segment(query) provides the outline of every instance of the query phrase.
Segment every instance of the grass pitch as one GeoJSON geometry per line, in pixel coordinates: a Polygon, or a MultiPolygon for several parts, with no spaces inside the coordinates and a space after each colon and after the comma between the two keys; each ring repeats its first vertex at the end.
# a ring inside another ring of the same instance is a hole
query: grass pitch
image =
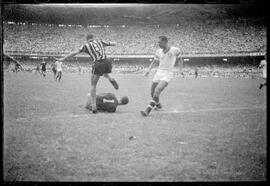
{"type": "Polygon", "coordinates": [[[160,97],[163,109],[159,111],[153,111],[149,117],[143,118],[138,112],[146,107],[150,99],[150,93],[151,77],[146,78],[141,75],[114,75],[121,88],[116,92],[106,79],[102,78],[97,89],[100,93],[111,92],[119,96],[129,96],[130,102],[127,106],[119,106],[116,113],[100,113],[93,115],[83,108],[90,85],[90,74],[80,74],[64,73],[62,82],[58,83],[53,80],[52,74],[48,74],[46,78],[30,73],[4,73],[4,181],[11,181],[229,181],[266,180],[266,88],[258,90],[260,80],[250,79],[202,78],[197,79],[176,77],[160,97]]]}

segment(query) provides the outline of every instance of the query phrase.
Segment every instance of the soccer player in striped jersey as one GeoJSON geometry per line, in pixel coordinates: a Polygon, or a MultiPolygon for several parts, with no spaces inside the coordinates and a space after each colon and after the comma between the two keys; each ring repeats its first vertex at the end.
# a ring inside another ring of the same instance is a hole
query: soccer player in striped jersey
{"type": "Polygon", "coordinates": [[[117,44],[114,42],[107,42],[100,40],[96,39],[95,40],[93,35],[92,34],[88,34],[86,38],[87,40],[86,44],[83,45],[77,50],[60,59],[55,59],[58,61],[64,61],[69,58],[75,56],[80,53],[87,53],[90,57],[93,62],[92,68],[91,83],[91,97],[92,111],[93,113],[97,113],[96,102],[96,88],[99,78],[102,76],[108,79],[110,83],[114,86],[115,90],[119,88],[119,86],[115,79],[111,78],[109,74],[112,70],[112,66],[111,62],[107,57],[105,51],[105,47],[110,46],[114,46],[117,44]]]}
{"type": "Polygon", "coordinates": [[[159,42],[158,42],[160,49],[157,50],[153,61],[150,65],[148,70],[144,76],[148,76],[149,73],[155,63],[159,63],[159,65],[156,73],[154,77],[151,89],[151,95],[152,99],[147,107],[145,111],[140,111],[140,113],[144,116],[148,116],[153,108],[161,108],[161,103],[160,105],[159,98],[161,93],[168,85],[170,81],[173,77],[173,71],[175,66],[178,65],[181,74],[182,68],[181,64],[183,63],[182,59],[180,55],[180,51],[178,48],[171,46],[168,45],[168,38],[165,36],[160,36],[159,38],[159,42]]]}

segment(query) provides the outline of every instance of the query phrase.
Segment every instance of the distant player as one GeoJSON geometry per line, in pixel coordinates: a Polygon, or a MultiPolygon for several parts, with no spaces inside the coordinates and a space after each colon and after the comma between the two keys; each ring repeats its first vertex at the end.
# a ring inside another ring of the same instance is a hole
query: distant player
{"type": "Polygon", "coordinates": [[[115,90],[119,88],[119,86],[115,79],[111,78],[108,74],[112,72],[112,67],[111,60],[108,59],[105,53],[105,47],[110,46],[114,46],[117,44],[114,42],[107,42],[100,40],[96,39],[95,40],[93,35],[92,34],[88,34],[86,38],[87,39],[87,43],[83,45],[77,50],[60,59],[55,59],[59,61],[64,61],[69,58],[74,56],[80,53],[87,53],[93,61],[91,79],[91,85],[92,111],[93,113],[97,113],[96,102],[96,87],[100,77],[102,76],[108,79],[110,83],[114,86],[115,90]]]}
{"type": "Polygon", "coordinates": [[[18,63],[15,63],[15,68],[14,69],[16,73],[20,70],[22,70],[22,66],[18,63]]]}
{"type": "Polygon", "coordinates": [[[47,62],[44,61],[44,57],[43,59],[43,62],[39,65],[41,65],[41,72],[44,78],[46,75],[46,68],[47,62]]]}
{"type": "Polygon", "coordinates": [[[259,89],[262,89],[264,85],[265,87],[267,84],[267,52],[265,55],[265,59],[261,61],[259,67],[257,68],[262,69],[262,73],[263,75],[262,76],[265,82],[260,84],[259,89]]]}
{"type": "Polygon", "coordinates": [[[177,63],[180,63],[179,68],[180,66],[180,74],[182,70],[181,66],[182,60],[180,56],[180,51],[177,47],[169,46],[168,42],[168,38],[165,36],[160,36],[159,38],[159,42],[158,42],[160,49],[157,50],[153,61],[150,65],[148,70],[145,75],[147,77],[149,73],[155,63],[159,63],[159,65],[156,73],[154,77],[151,89],[151,95],[152,99],[147,107],[145,111],[141,111],[142,116],[148,116],[154,107],[159,108],[157,109],[162,108],[159,98],[162,91],[166,88],[173,77],[174,71],[173,73],[174,68],[177,63]]]}
{"type": "Polygon", "coordinates": [[[62,62],[61,61],[57,61],[55,62],[56,72],[56,80],[55,78],[56,82],[58,80],[59,83],[62,77],[62,62]]]}
{"type": "MultiPolygon", "coordinates": [[[[120,99],[117,99],[115,95],[111,93],[103,93],[101,94],[97,94],[96,99],[96,106],[97,110],[105,112],[115,112],[118,105],[124,105],[128,104],[129,100],[128,97],[125,96],[120,99]]],[[[87,102],[85,106],[85,108],[92,111],[92,106],[90,93],[89,92],[87,102]]]]}
{"type": "Polygon", "coordinates": [[[42,73],[40,71],[40,64],[37,64],[35,74],[40,73],[38,74],[42,73]]]}
{"type": "Polygon", "coordinates": [[[52,70],[54,77],[55,78],[56,78],[56,74],[57,72],[55,63],[52,63],[51,68],[52,66],[52,70]]]}
{"type": "Polygon", "coordinates": [[[196,66],[194,70],[195,78],[199,77],[198,76],[198,68],[196,66]]]}

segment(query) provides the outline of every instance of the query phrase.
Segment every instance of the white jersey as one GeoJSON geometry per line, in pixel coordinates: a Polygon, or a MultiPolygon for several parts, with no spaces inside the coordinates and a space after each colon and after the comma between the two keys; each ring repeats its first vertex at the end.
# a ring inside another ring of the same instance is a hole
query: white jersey
{"type": "Polygon", "coordinates": [[[267,76],[267,64],[266,60],[262,60],[260,64],[261,69],[262,67],[263,78],[266,78],[267,76]]]}
{"type": "Polygon", "coordinates": [[[164,53],[163,49],[158,49],[155,54],[155,59],[158,60],[159,60],[159,65],[158,70],[163,70],[173,72],[173,71],[176,61],[177,56],[181,53],[180,52],[179,48],[174,47],[170,47],[169,51],[166,53],[164,53]]]}
{"type": "Polygon", "coordinates": [[[58,71],[62,71],[62,62],[58,61],[55,62],[56,70],[58,71]]]}

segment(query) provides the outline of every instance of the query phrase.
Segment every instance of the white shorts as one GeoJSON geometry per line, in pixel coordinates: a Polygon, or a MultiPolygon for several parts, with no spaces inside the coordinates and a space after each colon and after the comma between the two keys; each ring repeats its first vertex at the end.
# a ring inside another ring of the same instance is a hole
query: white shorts
{"type": "Polygon", "coordinates": [[[267,78],[267,74],[265,70],[263,73],[263,78],[267,78]]]}
{"type": "Polygon", "coordinates": [[[153,82],[157,82],[162,81],[170,82],[173,77],[173,72],[165,70],[162,70],[158,69],[153,79],[153,82]]]}

